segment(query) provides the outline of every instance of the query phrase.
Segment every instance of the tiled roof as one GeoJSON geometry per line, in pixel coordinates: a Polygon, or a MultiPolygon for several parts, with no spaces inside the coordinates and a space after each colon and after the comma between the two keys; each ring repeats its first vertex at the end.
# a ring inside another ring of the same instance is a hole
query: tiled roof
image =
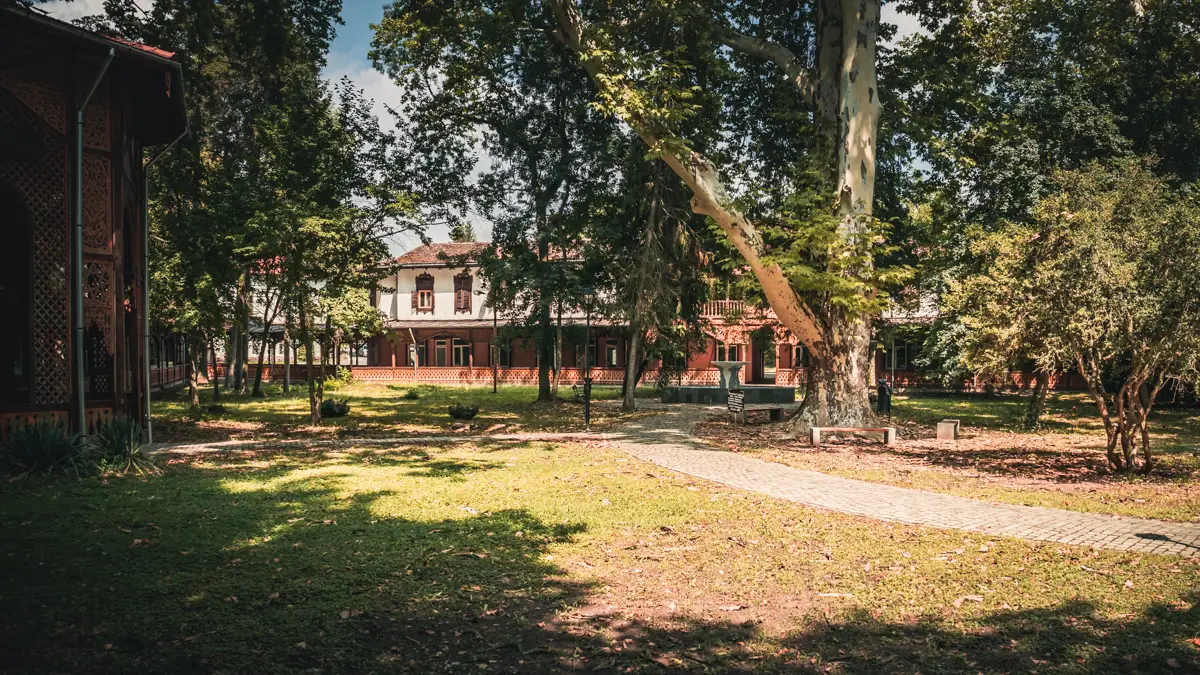
{"type": "Polygon", "coordinates": [[[402,265],[411,265],[428,264],[433,265],[446,264],[448,258],[457,258],[465,256],[468,261],[475,261],[478,254],[490,244],[486,242],[469,242],[467,243],[437,243],[421,246],[405,253],[397,258],[396,262],[402,265]]]}
{"type": "Polygon", "coordinates": [[[141,43],[136,42],[115,36],[107,35],[100,35],[109,40],[165,59],[173,59],[176,53],[141,43]]]}

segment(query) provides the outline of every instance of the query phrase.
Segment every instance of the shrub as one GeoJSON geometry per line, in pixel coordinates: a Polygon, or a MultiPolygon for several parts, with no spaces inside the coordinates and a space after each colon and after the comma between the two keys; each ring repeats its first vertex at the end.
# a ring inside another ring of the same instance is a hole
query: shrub
{"type": "Polygon", "coordinates": [[[142,475],[159,474],[160,470],[151,458],[142,452],[141,431],[140,427],[136,422],[126,419],[111,419],[98,424],[96,431],[90,440],[99,458],[99,466],[103,471],[123,474],[132,472],[142,475]]]}
{"type": "Polygon", "coordinates": [[[335,375],[325,379],[324,386],[327,391],[336,391],[346,386],[353,384],[355,380],[352,371],[348,368],[340,368],[335,375]]]}
{"type": "Polygon", "coordinates": [[[417,400],[421,397],[419,392],[415,389],[409,389],[404,392],[404,394],[400,397],[405,400],[417,400]]]}
{"type": "Polygon", "coordinates": [[[36,474],[78,477],[94,474],[98,468],[91,449],[85,438],[77,434],[71,434],[61,422],[41,420],[34,423],[14,428],[4,445],[2,458],[11,479],[16,480],[36,474]]]}
{"type": "Polygon", "coordinates": [[[479,410],[477,406],[473,407],[469,407],[456,402],[448,408],[449,414],[453,419],[464,420],[470,420],[475,417],[479,410]]]}
{"type": "Polygon", "coordinates": [[[346,416],[350,409],[348,403],[348,399],[336,400],[338,399],[326,399],[321,402],[320,411],[322,418],[333,418],[346,416]]]}

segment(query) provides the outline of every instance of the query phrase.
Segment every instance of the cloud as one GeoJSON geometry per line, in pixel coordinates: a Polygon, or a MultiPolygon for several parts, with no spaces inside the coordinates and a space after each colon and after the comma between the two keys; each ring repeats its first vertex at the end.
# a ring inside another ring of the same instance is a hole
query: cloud
{"type": "MultiPolygon", "coordinates": [[[[38,5],[39,8],[44,10],[54,18],[62,21],[71,22],[88,16],[104,14],[104,0],[52,0],[38,5]]],[[[137,0],[137,4],[143,11],[148,12],[154,7],[155,0],[137,0]]]]}
{"type": "Polygon", "coordinates": [[[894,40],[890,44],[894,46],[907,36],[916,33],[922,33],[926,32],[920,25],[916,16],[898,11],[894,2],[887,2],[882,6],[880,18],[882,22],[894,24],[898,27],[894,40]]]}

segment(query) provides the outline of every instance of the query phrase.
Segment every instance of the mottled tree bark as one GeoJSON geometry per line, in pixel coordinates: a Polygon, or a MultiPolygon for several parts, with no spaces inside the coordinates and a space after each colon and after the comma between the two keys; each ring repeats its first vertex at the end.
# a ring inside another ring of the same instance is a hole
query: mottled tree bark
{"type": "MultiPolygon", "coordinates": [[[[879,0],[818,0],[816,17],[817,53],[815,68],[806,72],[801,60],[784,47],[718,27],[717,33],[728,46],[769,60],[780,66],[788,80],[812,101],[821,138],[819,146],[828,156],[831,177],[837,189],[837,209],[843,236],[852,242],[870,233],[876,168],[876,135],[881,111],[875,66],[880,6],[879,0]]],[[[661,158],[693,192],[692,210],[714,220],[751,267],[777,317],[809,350],[814,360],[799,426],[834,423],[859,427],[875,422],[869,402],[870,325],[866,316],[849,315],[836,306],[810,305],[795,291],[781,267],[765,262],[766,247],[753,222],[735,208],[715,166],[699,152],[689,151],[676,155],[668,153],[661,158]]],[[[580,55],[585,68],[600,87],[615,86],[604,76],[604,55],[593,48],[575,0],[548,0],[560,27],[559,37],[580,55]]],[[[622,116],[651,148],[660,144],[654,130],[632,112],[622,116]]]]}

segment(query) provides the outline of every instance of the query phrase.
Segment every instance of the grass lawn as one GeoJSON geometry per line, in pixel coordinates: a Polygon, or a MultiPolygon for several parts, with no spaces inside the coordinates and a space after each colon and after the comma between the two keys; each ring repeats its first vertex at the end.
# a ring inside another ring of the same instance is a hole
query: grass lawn
{"type": "MultiPolygon", "coordinates": [[[[481,408],[473,423],[477,432],[490,428],[503,432],[538,431],[584,431],[583,403],[574,402],[570,385],[561,386],[559,395],[565,399],[554,405],[533,403],[537,397],[537,387],[501,386],[494,395],[490,387],[461,387],[376,383],[352,383],[326,393],[326,398],[349,399],[351,411],[347,417],[324,420],[320,427],[309,426],[309,407],[306,387],[301,381],[285,394],[279,385],[264,386],[265,399],[221,393],[222,413],[207,412],[212,402],[212,391],[206,388],[201,391],[201,409],[193,412],[188,403],[186,390],[170,392],[154,401],[155,442],[242,439],[266,440],[287,437],[375,437],[448,431],[453,422],[446,409],[456,402],[481,408]],[[411,391],[420,398],[408,399],[403,396],[411,391]]],[[[592,406],[592,426],[601,428],[631,416],[622,414],[614,405],[592,406]]],[[[616,401],[620,395],[619,387],[594,387],[595,401],[616,401]]],[[[639,388],[638,396],[653,394],[652,388],[639,388]]]]}
{"type": "Polygon", "coordinates": [[[822,512],[689,479],[596,445],[462,444],[451,447],[277,452],[176,459],[161,477],[39,481],[0,486],[0,672],[304,673],[389,672],[688,672],[993,673],[1196,672],[1200,667],[1200,568],[1195,560],[1110,553],[894,525],[822,512]]]}
{"type": "Polygon", "coordinates": [[[1053,507],[1110,514],[1200,522],[1200,410],[1159,408],[1152,416],[1152,447],[1158,465],[1149,476],[1116,476],[1107,472],[1103,428],[1091,402],[1084,395],[1071,393],[1050,396],[1044,431],[1028,434],[1020,429],[1028,398],[1020,396],[899,396],[895,401],[893,423],[900,428],[900,444],[890,449],[872,441],[843,440],[813,450],[805,440],[783,440],[776,428],[762,425],[736,426],[722,416],[700,426],[698,433],[728,446],[797,467],[843,476],[1000,502],[1053,507]],[[959,418],[963,425],[963,436],[955,443],[934,441],[936,421],[959,418]]]}

